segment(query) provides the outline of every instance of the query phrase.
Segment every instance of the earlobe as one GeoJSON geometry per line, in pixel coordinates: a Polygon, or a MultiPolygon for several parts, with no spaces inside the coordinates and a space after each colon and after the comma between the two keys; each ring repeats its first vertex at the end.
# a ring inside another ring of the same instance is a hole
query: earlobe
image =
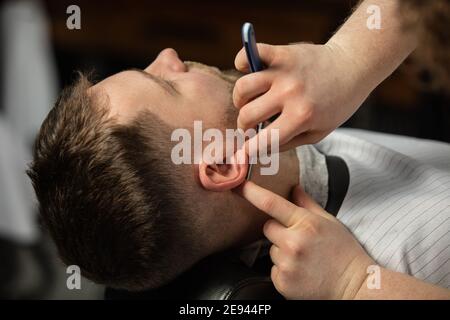
{"type": "Polygon", "coordinates": [[[198,169],[199,179],[201,184],[205,189],[213,191],[226,191],[235,188],[244,182],[248,168],[247,158],[244,156],[240,157],[235,155],[234,159],[223,164],[208,164],[204,162],[200,163],[198,169]],[[242,161],[236,161],[237,158],[242,161]]]}

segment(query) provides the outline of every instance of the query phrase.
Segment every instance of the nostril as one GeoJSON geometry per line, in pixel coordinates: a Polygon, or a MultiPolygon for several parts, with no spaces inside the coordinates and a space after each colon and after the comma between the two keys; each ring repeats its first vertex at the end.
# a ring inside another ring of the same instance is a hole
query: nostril
{"type": "Polygon", "coordinates": [[[159,59],[162,64],[171,71],[176,72],[185,72],[187,71],[187,67],[179,58],[178,54],[175,49],[171,48],[167,48],[163,50],[162,50],[159,56],[159,59]]]}
{"type": "Polygon", "coordinates": [[[187,67],[183,62],[179,60],[180,61],[178,61],[172,65],[172,70],[176,72],[187,72],[187,67]]]}

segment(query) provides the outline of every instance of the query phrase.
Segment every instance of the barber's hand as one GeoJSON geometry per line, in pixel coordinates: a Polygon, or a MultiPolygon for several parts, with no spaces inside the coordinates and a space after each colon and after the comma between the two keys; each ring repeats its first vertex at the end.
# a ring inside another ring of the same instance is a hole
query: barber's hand
{"type": "Polygon", "coordinates": [[[358,242],[345,227],[335,218],[324,210],[300,188],[296,187],[293,191],[293,198],[294,204],[277,195],[250,182],[245,182],[237,191],[242,196],[258,208],[270,215],[273,219],[267,221],[264,227],[264,234],[273,244],[270,251],[270,255],[274,264],[272,268],[271,277],[276,289],[287,299],[351,299],[355,297],[362,286],[366,285],[367,267],[375,263],[367,254],[358,242]]]}
{"type": "MultiPolygon", "coordinates": [[[[257,45],[262,60],[267,68],[262,71],[245,75],[236,82],[233,94],[233,102],[239,110],[238,127],[244,129],[254,128],[258,123],[267,120],[272,116],[281,113],[277,120],[268,126],[267,130],[274,128],[279,129],[280,144],[280,150],[286,150],[299,145],[315,143],[319,141],[343,123],[353,114],[366,98],[372,89],[368,83],[361,78],[357,62],[353,61],[342,51],[338,45],[329,42],[325,45],[297,44],[282,46],[275,46],[261,43],[257,45]]],[[[235,57],[235,67],[242,72],[247,72],[249,67],[244,48],[235,57]]]]}

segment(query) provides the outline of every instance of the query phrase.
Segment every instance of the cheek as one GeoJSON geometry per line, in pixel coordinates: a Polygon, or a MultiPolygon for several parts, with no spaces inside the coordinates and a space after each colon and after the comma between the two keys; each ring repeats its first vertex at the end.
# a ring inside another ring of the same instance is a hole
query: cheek
{"type": "Polygon", "coordinates": [[[232,88],[228,83],[221,79],[215,76],[201,74],[197,74],[193,76],[190,82],[190,90],[193,96],[194,96],[198,99],[203,99],[210,103],[215,102],[218,104],[223,104],[228,101],[231,97],[232,88]]]}
{"type": "Polygon", "coordinates": [[[231,96],[232,88],[226,82],[215,78],[213,79],[203,79],[197,82],[197,86],[193,89],[192,93],[195,97],[197,107],[201,112],[205,118],[213,120],[214,119],[222,121],[226,109],[232,107],[232,94],[231,96]]]}

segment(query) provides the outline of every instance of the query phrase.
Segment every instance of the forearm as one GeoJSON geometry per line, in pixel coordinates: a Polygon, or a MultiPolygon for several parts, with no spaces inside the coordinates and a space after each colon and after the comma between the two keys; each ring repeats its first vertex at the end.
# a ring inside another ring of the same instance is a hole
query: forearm
{"type": "Polygon", "coordinates": [[[351,64],[350,67],[354,73],[355,80],[364,84],[367,90],[371,91],[392,73],[415,48],[417,44],[416,36],[403,30],[401,16],[397,7],[399,3],[395,0],[365,0],[348,19],[344,24],[328,42],[327,45],[334,47],[342,51],[348,57],[351,64]],[[369,29],[367,25],[368,18],[371,14],[366,11],[371,4],[380,7],[381,29],[369,29]]]}
{"type": "Polygon", "coordinates": [[[408,275],[392,271],[384,268],[380,268],[379,281],[380,279],[380,288],[370,288],[366,280],[354,298],[366,300],[373,299],[387,299],[391,300],[396,299],[450,299],[450,290],[427,283],[408,275]]]}

